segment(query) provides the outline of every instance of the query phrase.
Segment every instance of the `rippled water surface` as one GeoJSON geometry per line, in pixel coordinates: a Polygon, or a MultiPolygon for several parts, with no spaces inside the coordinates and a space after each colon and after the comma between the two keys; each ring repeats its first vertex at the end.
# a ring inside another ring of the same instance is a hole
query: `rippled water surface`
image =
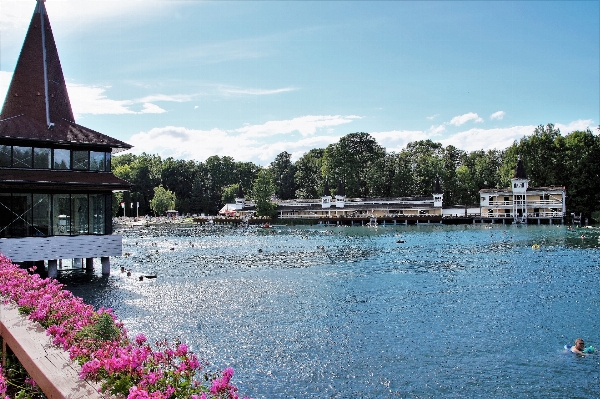
{"type": "Polygon", "coordinates": [[[170,228],[123,231],[126,257],[113,258],[109,277],[66,271],[59,277],[76,294],[95,306],[113,307],[132,335],[141,332],[153,339],[179,337],[216,368],[234,366],[240,393],[258,398],[600,398],[600,354],[578,359],[561,349],[579,336],[599,348],[600,230],[569,231],[563,226],[419,226],[385,227],[237,229],[170,228]],[[138,276],[156,274],[158,278],[139,281],[138,276]],[[132,278],[120,272],[121,266],[132,270],[132,278]]]}

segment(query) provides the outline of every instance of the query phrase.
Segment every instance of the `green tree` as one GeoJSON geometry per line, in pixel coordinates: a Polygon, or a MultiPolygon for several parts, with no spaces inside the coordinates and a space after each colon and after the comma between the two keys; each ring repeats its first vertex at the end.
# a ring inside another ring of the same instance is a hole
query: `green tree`
{"type": "Polygon", "coordinates": [[[437,176],[444,176],[444,166],[442,158],[443,152],[443,146],[439,143],[435,143],[430,140],[423,140],[409,143],[403,151],[408,156],[412,185],[409,196],[430,196],[433,191],[437,176]]]}
{"type": "Polygon", "coordinates": [[[134,202],[140,202],[139,214],[147,214],[150,210],[150,201],[154,194],[154,188],[158,186],[161,182],[162,160],[158,155],[151,155],[144,153],[138,156],[127,154],[119,156],[113,158],[112,163],[115,176],[123,179],[133,184],[129,195],[124,196],[134,202]]]}
{"type": "Polygon", "coordinates": [[[295,193],[297,188],[294,180],[296,169],[294,165],[291,161],[291,154],[285,151],[276,156],[275,160],[271,162],[270,167],[276,186],[276,195],[279,199],[284,200],[295,198],[295,193]]]}
{"type": "Polygon", "coordinates": [[[385,156],[385,149],[377,143],[375,139],[368,133],[360,132],[362,133],[351,133],[341,138],[337,143],[329,145],[325,151],[323,159],[323,175],[327,178],[330,183],[330,187],[336,187],[338,182],[342,181],[345,186],[346,195],[349,197],[367,197],[369,194],[367,178],[373,163],[385,156]]]}
{"type": "Polygon", "coordinates": [[[222,202],[225,204],[230,203],[234,203],[237,193],[239,186],[239,184],[233,184],[225,187],[223,191],[222,198],[222,202]]]}
{"type": "Polygon", "coordinates": [[[295,164],[296,171],[295,176],[295,181],[297,185],[296,193],[295,194],[296,198],[309,199],[318,198],[322,192],[322,188],[324,184],[324,180],[321,173],[322,169],[323,157],[325,150],[323,149],[312,149],[303,155],[295,164]]]}
{"type": "Polygon", "coordinates": [[[372,161],[366,175],[367,187],[369,197],[388,197],[392,196],[395,173],[395,159],[394,154],[387,154],[380,158],[376,159],[372,161]]]}
{"type": "Polygon", "coordinates": [[[390,196],[395,197],[402,197],[411,196],[416,191],[413,173],[413,164],[410,152],[402,150],[399,154],[391,154],[393,170],[393,177],[391,187],[390,196]]]}
{"type": "Polygon", "coordinates": [[[150,208],[154,211],[155,215],[159,216],[165,214],[167,210],[175,208],[176,197],[174,193],[166,189],[161,185],[154,188],[154,196],[150,202],[150,208]]]}
{"type": "Polygon", "coordinates": [[[192,189],[195,178],[198,172],[198,168],[196,163],[192,161],[176,160],[172,158],[167,158],[162,162],[161,177],[161,184],[167,189],[175,193],[177,200],[175,205],[180,213],[188,213],[192,212],[192,189]]]}
{"type": "Polygon", "coordinates": [[[530,186],[550,186],[562,184],[561,170],[563,155],[563,139],[559,130],[549,123],[546,126],[540,125],[535,129],[532,135],[524,137],[517,143],[515,142],[507,151],[507,156],[503,170],[503,182],[509,184],[513,172],[519,155],[522,157],[528,179],[530,180],[530,186]]]}
{"type": "Polygon", "coordinates": [[[254,183],[252,193],[252,197],[255,202],[257,214],[259,216],[267,216],[274,217],[276,214],[276,204],[271,201],[271,199],[275,192],[276,188],[271,171],[268,169],[262,169],[259,173],[257,178],[254,183]]]}
{"type": "Polygon", "coordinates": [[[568,211],[577,213],[581,213],[586,217],[590,218],[595,211],[600,211],[600,136],[594,135],[589,128],[585,131],[575,131],[571,133],[564,138],[564,149],[561,169],[568,171],[568,173],[563,179],[563,184],[567,190],[567,203],[568,211]]]}

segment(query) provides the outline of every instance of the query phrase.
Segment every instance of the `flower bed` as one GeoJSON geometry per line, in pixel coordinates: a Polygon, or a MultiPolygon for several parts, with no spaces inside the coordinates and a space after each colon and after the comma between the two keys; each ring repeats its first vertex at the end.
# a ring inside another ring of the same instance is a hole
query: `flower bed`
{"type": "MultiPolygon", "coordinates": [[[[202,364],[184,343],[157,342],[154,350],[141,333],[132,340],[128,338],[127,331],[110,309],[101,308],[97,311],[61,287],[55,280],[43,279],[20,268],[0,254],[0,294],[6,302],[13,302],[18,305],[20,313],[41,324],[56,345],[69,353],[70,358],[81,365],[81,378],[100,382],[103,391],[116,395],[123,394],[129,399],[157,399],[180,398],[203,399],[238,399],[237,388],[230,382],[234,372],[230,367],[219,374],[202,373],[202,364]]],[[[4,377],[0,377],[0,396],[4,396],[2,390],[6,386],[4,377]]]]}

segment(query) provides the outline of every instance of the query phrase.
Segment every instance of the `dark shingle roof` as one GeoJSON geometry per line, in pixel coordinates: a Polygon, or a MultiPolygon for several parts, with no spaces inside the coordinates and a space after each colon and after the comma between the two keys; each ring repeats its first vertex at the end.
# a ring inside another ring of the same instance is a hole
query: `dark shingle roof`
{"type": "Polygon", "coordinates": [[[131,145],[76,124],[52,31],[43,1],[38,1],[5,99],[0,117],[0,138],[70,143],[90,144],[117,149],[130,149],[131,145]]]}
{"type": "Polygon", "coordinates": [[[329,186],[328,181],[326,178],[324,188],[323,197],[331,196],[331,192],[329,186]]]}
{"type": "Polygon", "coordinates": [[[519,155],[516,167],[514,173],[514,178],[521,179],[527,179],[526,172],[520,155],[519,155]]]}

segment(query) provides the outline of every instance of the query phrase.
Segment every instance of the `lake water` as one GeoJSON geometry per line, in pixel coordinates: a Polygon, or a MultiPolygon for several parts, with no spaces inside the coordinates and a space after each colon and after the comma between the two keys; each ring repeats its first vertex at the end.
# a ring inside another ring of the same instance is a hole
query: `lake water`
{"type": "Polygon", "coordinates": [[[600,258],[599,229],[571,232],[564,226],[455,226],[421,225],[392,227],[322,227],[257,229],[207,228],[176,229],[170,228],[124,231],[124,252],[131,256],[111,259],[112,275],[106,279],[97,273],[63,272],[60,278],[73,292],[95,306],[112,307],[132,334],[143,332],[152,340],[179,337],[214,368],[235,367],[234,380],[243,395],[262,398],[600,398],[600,354],[581,358],[564,352],[563,346],[582,336],[588,345],[600,346],[600,258]],[[156,279],[140,281],[136,276],[158,274],[156,279]],[[132,270],[132,278],[120,272],[121,266],[132,270]]]}

